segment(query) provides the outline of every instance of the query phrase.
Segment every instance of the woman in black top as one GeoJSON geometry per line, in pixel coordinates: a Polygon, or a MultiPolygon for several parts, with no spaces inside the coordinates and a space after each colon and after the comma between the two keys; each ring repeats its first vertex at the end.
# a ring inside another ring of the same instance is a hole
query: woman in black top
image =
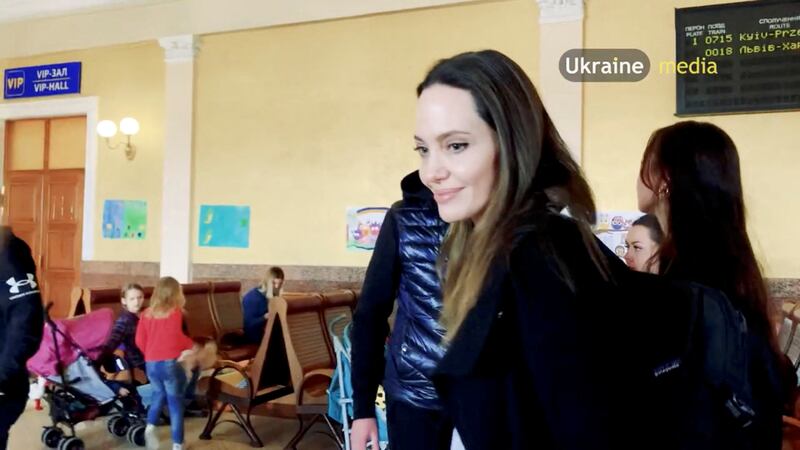
{"type": "Polygon", "coordinates": [[[753,386],[755,421],[749,428],[753,436],[758,436],[758,442],[747,442],[747,437],[734,436],[729,433],[716,433],[705,448],[743,448],[776,449],[781,447],[781,405],[788,393],[773,390],[776,381],[790,384],[794,376],[791,369],[779,373],[778,365],[785,360],[778,348],[771,320],[773,312],[766,285],[748,237],[738,152],[733,140],[720,128],[710,123],[685,121],[654,131],[648,143],[642,160],[637,187],[639,209],[657,217],[665,236],[657,254],[661,274],[671,279],[696,282],[722,291],[746,319],[751,346],[764,347],[766,352],[752,352],[765,360],[751,361],[751,382],[753,386]],[[772,380],[777,376],[784,380],[772,380]]]}
{"type": "Polygon", "coordinates": [[[595,207],[589,187],[546,112],[529,78],[517,64],[499,52],[489,50],[461,54],[437,63],[418,87],[415,145],[420,157],[420,178],[433,192],[441,217],[451,225],[441,250],[440,262],[443,275],[443,320],[448,350],[433,381],[467,449],[594,449],[615,448],[610,392],[605,382],[609,374],[592,345],[588,307],[602,300],[611,290],[611,272],[624,267],[618,259],[601,251],[589,228],[595,217],[595,207]],[[570,217],[560,213],[566,207],[570,217]]]}

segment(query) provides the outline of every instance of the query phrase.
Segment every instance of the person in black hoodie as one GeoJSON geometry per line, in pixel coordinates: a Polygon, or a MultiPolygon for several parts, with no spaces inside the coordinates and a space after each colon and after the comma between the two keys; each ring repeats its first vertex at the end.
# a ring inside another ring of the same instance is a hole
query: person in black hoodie
{"type": "Polygon", "coordinates": [[[370,440],[377,446],[377,426],[374,418],[376,391],[382,380],[387,396],[387,417],[390,445],[393,450],[438,450],[450,448],[452,424],[445,414],[430,378],[444,351],[440,345],[444,331],[438,322],[441,305],[441,293],[435,265],[439,247],[448,226],[440,219],[432,194],[421,182],[416,171],[402,179],[403,200],[395,203],[386,215],[367,271],[361,295],[353,319],[352,338],[352,378],[355,418],[351,435],[354,450],[363,450],[370,440]],[[397,313],[385,358],[384,347],[389,331],[388,319],[392,311],[397,298],[397,313]]]}
{"type": "Polygon", "coordinates": [[[10,229],[3,227],[0,231],[0,301],[0,387],[0,449],[6,448],[10,428],[23,412],[27,400],[28,388],[28,380],[26,362],[37,351],[41,341],[43,329],[43,308],[36,278],[36,268],[28,245],[12,233],[10,229]]]}

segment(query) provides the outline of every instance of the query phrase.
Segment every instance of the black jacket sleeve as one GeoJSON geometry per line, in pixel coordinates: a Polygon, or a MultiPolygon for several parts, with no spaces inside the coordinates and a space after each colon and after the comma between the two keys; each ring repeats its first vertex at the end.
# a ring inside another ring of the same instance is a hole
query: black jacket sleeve
{"type": "Polygon", "coordinates": [[[0,354],[0,391],[4,392],[17,386],[13,382],[26,379],[26,362],[37,351],[41,341],[43,329],[43,309],[38,283],[35,277],[36,269],[29,247],[21,240],[11,235],[0,257],[0,305],[4,340],[0,354]]]}
{"type": "Polygon", "coordinates": [[[352,344],[352,381],[355,419],[375,417],[374,405],[377,389],[383,377],[385,363],[384,348],[389,329],[388,319],[392,312],[398,289],[400,274],[400,266],[398,258],[398,246],[397,231],[394,216],[396,209],[392,208],[387,213],[380,231],[366,274],[360,298],[354,314],[351,336],[352,344]]]}

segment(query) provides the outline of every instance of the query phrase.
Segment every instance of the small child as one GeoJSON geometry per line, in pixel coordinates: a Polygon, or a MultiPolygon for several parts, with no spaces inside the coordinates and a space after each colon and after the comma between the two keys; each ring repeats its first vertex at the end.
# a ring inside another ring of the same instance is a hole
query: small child
{"type": "Polygon", "coordinates": [[[143,313],[136,331],[136,345],[143,351],[147,374],[152,388],[151,404],[148,410],[147,425],[145,431],[146,448],[153,450],[158,449],[159,443],[155,431],[155,426],[158,422],[161,411],[166,401],[169,411],[173,450],[182,450],[184,438],[183,420],[184,412],[183,400],[187,382],[187,376],[179,360],[184,352],[193,349],[193,341],[182,332],[184,298],[181,286],[178,281],[171,277],[163,277],[158,282],[150,299],[150,308],[143,313]]]}
{"type": "MultiPolygon", "coordinates": [[[[134,369],[145,370],[144,356],[135,343],[135,338],[139,317],[139,313],[144,303],[144,289],[137,283],[128,283],[121,290],[121,302],[124,308],[115,322],[108,340],[103,347],[103,355],[112,355],[117,349],[124,350],[124,359],[131,374],[131,382],[134,369]]],[[[108,384],[122,397],[129,395],[129,390],[121,384],[112,382],[108,384]]]]}

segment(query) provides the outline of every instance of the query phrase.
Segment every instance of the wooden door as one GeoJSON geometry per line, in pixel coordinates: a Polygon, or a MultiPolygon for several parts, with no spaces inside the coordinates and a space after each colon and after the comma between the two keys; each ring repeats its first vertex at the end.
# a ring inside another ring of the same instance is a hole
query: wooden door
{"type": "Polygon", "coordinates": [[[84,172],[83,167],[83,150],[85,146],[85,118],[81,117],[21,120],[6,123],[5,179],[7,203],[5,211],[6,220],[16,235],[28,243],[36,263],[43,301],[55,303],[50,313],[55,317],[68,316],[72,287],[80,285],[84,172]]]}
{"type": "Polygon", "coordinates": [[[6,184],[7,188],[7,222],[15,234],[29,245],[41,276],[40,258],[41,252],[42,206],[43,176],[41,172],[8,172],[6,184]]]}
{"type": "Polygon", "coordinates": [[[79,284],[80,274],[83,191],[83,170],[52,170],[47,172],[44,180],[45,204],[46,208],[43,223],[43,231],[42,254],[39,268],[46,300],[54,301],[53,315],[59,317],[67,316],[70,303],[70,294],[73,287],[79,284]]]}

